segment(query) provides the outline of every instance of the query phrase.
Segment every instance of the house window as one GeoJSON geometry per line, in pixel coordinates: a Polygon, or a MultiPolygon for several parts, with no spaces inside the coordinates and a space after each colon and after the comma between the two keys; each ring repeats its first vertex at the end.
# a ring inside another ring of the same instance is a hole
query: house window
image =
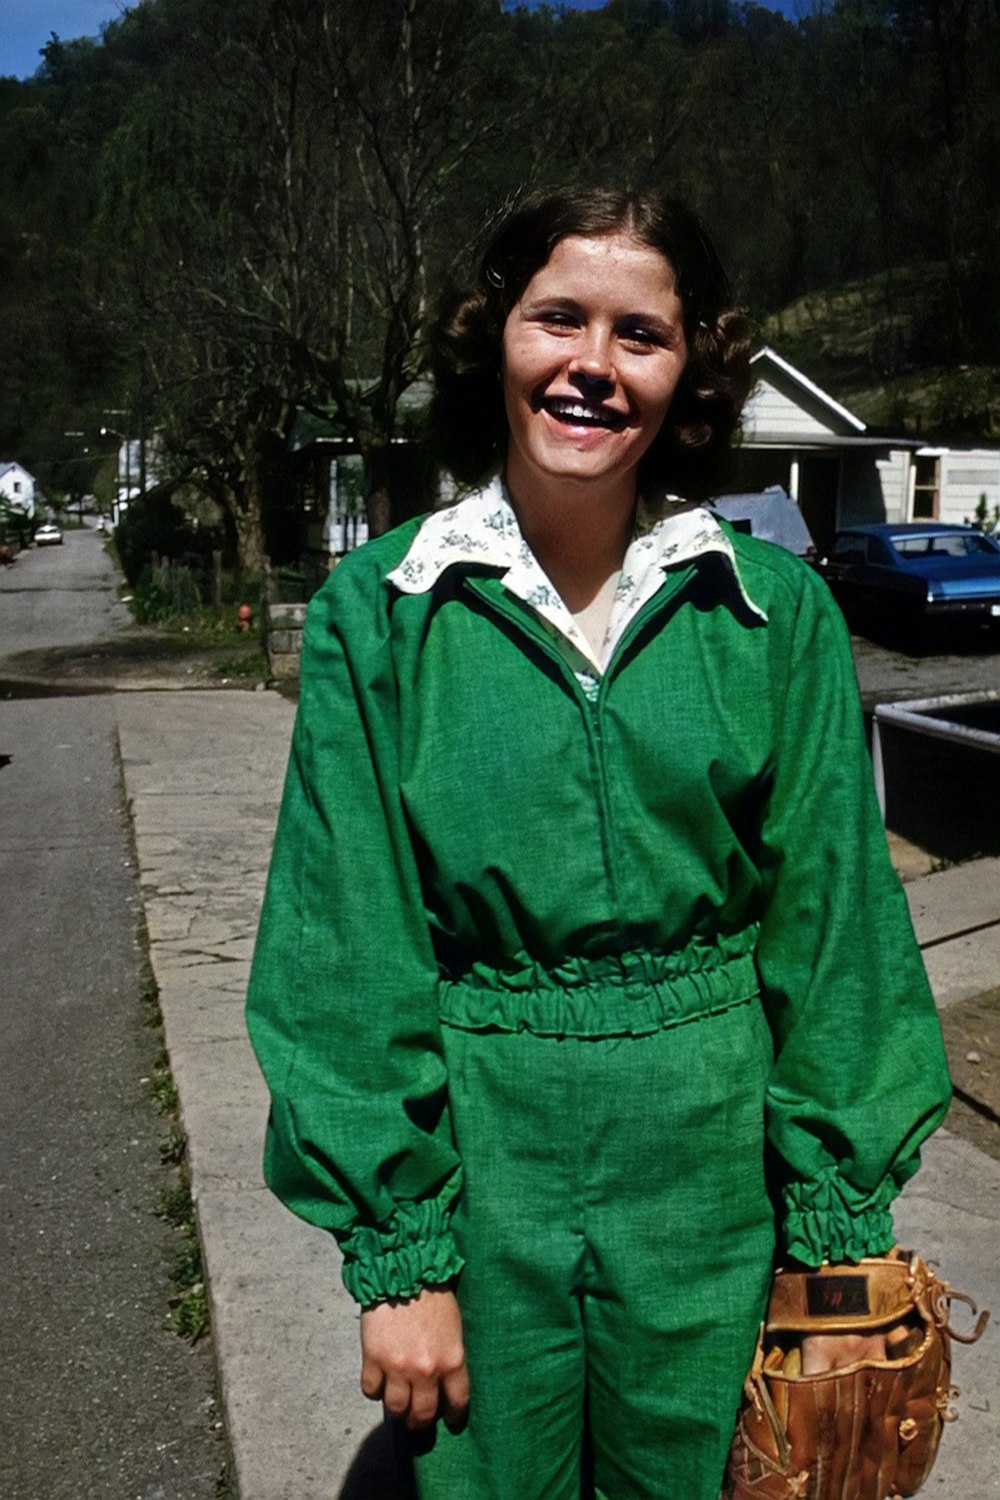
{"type": "Polygon", "coordinates": [[[933,519],[937,517],[939,508],[939,480],[940,462],[938,456],[916,455],[914,461],[914,488],[912,517],[914,520],[933,519]]]}
{"type": "Polygon", "coordinates": [[[13,481],[13,492],[18,495],[21,491],[22,486],[20,481],[13,481]]]}

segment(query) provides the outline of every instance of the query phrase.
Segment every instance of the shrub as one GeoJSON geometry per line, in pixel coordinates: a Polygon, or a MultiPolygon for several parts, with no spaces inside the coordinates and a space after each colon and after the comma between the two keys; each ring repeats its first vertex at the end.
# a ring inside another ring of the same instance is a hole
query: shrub
{"type": "Polygon", "coordinates": [[[192,557],[209,566],[212,549],[222,547],[222,533],[216,528],[193,525],[187,514],[164,494],[152,493],[133,501],[116,529],[116,542],[123,571],[130,584],[137,588],[153,554],[160,558],[176,560],[192,557]]]}

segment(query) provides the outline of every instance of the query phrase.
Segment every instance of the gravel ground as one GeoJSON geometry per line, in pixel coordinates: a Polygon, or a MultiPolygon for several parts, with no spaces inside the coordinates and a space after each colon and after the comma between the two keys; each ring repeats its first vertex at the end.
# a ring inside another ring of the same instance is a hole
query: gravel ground
{"type": "Polygon", "coordinates": [[[911,654],[852,635],[852,646],[862,701],[867,713],[877,704],[948,694],[1000,689],[1000,638],[994,635],[984,640],[973,637],[963,651],[948,650],[911,654]]]}

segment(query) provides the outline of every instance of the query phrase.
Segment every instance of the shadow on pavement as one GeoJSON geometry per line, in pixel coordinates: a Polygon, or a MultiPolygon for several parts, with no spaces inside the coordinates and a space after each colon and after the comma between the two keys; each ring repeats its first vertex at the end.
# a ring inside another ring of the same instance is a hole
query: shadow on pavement
{"type": "Polygon", "coordinates": [[[60,692],[113,690],[114,686],[140,683],[144,686],[204,684],[219,686],[224,676],[243,678],[250,687],[267,676],[266,664],[258,638],[221,635],[218,642],[181,632],[135,627],[110,639],[28,649],[0,659],[0,674],[7,696],[40,696],[47,691],[60,692]]]}
{"type": "Polygon", "coordinates": [[[354,1460],[339,1493],[338,1500],[418,1500],[412,1464],[405,1442],[397,1432],[394,1424],[386,1421],[365,1439],[354,1460]]]}

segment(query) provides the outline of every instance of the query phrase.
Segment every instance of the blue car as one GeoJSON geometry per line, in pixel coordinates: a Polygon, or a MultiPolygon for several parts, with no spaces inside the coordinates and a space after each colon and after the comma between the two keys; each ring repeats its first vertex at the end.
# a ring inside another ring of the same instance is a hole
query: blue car
{"type": "Polygon", "coordinates": [[[1000,544],[973,526],[930,522],[862,524],[838,532],[831,552],[820,567],[851,626],[865,633],[911,631],[922,637],[932,621],[948,621],[1000,627],[1000,544]]]}

